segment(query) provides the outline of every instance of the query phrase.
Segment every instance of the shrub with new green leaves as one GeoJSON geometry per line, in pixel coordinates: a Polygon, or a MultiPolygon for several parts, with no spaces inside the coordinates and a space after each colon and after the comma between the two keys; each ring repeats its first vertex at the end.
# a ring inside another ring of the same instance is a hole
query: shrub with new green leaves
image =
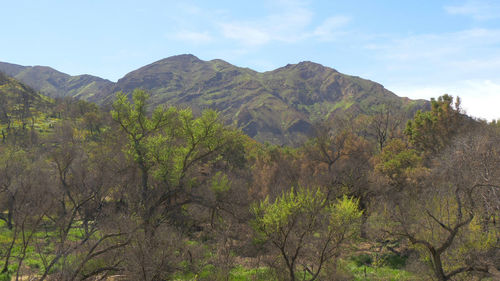
{"type": "Polygon", "coordinates": [[[342,247],[357,237],[359,233],[362,213],[358,207],[358,200],[344,196],[333,203],[328,202],[325,195],[319,189],[293,188],[288,192],[284,193],[272,203],[268,198],[253,206],[252,211],[255,216],[253,224],[256,234],[256,238],[263,242],[269,243],[281,261],[279,269],[284,269],[288,280],[317,280],[323,268],[340,254],[342,247]]]}

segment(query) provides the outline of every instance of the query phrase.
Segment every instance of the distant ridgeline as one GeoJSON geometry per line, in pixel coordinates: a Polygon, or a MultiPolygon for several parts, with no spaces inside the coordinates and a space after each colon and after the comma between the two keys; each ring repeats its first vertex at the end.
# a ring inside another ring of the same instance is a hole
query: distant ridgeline
{"type": "Polygon", "coordinates": [[[304,62],[293,64],[271,71],[260,73],[247,68],[241,68],[220,60],[203,61],[192,55],[180,55],[160,60],[129,73],[115,83],[101,78],[89,75],[70,76],[48,67],[37,66],[29,67],[5,63],[0,63],[0,71],[21,81],[38,91],[51,97],[59,97],[70,96],[108,106],[115,97],[115,93],[120,91],[129,94],[136,88],[144,89],[149,93],[152,107],[165,104],[192,108],[195,113],[208,108],[219,110],[225,123],[239,128],[249,136],[259,141],[282,145],[297,145],[306,140],[310,134],[315,123],[343,115],[351,119],[364,115],[372,115],[383,107],[390,107],[394,110],[405,113],[408,119],[419,109],[429,109],[429,102],[398,97],[379,84],[365,79],[340,73],[334,69],[310,62],[304,62]]]}

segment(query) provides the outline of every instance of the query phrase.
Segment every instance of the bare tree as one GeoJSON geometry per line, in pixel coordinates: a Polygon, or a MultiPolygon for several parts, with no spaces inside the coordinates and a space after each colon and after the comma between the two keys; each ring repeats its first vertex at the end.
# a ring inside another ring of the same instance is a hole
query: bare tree
{"type": "Polygon", "coordinates": [[[62,280],[84,280],[97,275],[105,276],[111,272],[120,270],[122,260],[117,253],[127,245],[129,240],[128,229],[124,229],[113,223],[114,213],[110,211],[107,201],[112,191],[114,177],[105,161],[109,161],[112,157],[110,151],[103,147],[93,150],[92,146],[86,146],[84,140],[79,137],[79,133],[72,128],[68,123],[57,129],[54,141],[60,142],[49,153],[47,162],[52,175],[49,179],[53,182],[42,188],[52,204],[52,210],[44,215],[51,230],[46,232],[46,239],[36,241],[37,252],[44,266],[37,280],[55,279],[62,280]],[[53,252],[46,252],[50,244],[54,246],[53,252]],[[101,262],[95,266],[97,259],[101,262]]]}
{"type": "Polygon", "coordinates": [[[383,105],[374,110],[372,119],[368,127],[369,135],[375,138],[379,151],[382,151],[386,144],[390,139],[402,136],[402,127],[406,118],[403,111],[394,105],[390,104],[388,105],[383,105]]]}
{"type": "Polygon", "coordinates": [[[392,192],[385,202],[391,205],[385,207],[386,213],[395,224],[393,228],[387,229],[390,233],[406,238],[421,251],[422,256],[427,256],[434,276],[439,280],[450,280],[459,274],[470,273],[476,273],[487,274],[495,269],[494,263],[479,263],[477,255],[485,258],[491,255],[491,250],[498,246],[495,239],[491,240],[496,234],[497,230],[493,228],[492,222],[486,222],[482,228],[476,228],[482,224],[480,218],[488,204],[482,204],[485,194],[500,187],[500,177],[497,172],[499,164],[497,155],[498,151],[497,139],[492,139],[483,132],[477,131],[457,139],[451,147],[443,152],[434,162],[431,175],[423,179],[417,180],[399,192],[392,192]],[[472,257],[476,256],[475,260],[466,256],[472,257]]]}

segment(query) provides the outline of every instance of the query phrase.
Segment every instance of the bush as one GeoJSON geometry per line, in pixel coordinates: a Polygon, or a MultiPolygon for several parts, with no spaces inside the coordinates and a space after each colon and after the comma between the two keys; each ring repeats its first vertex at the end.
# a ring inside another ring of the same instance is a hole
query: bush
{"type": "Polygon", "coordinates": [[[5,273],[0,273],[0,281],[10,281],[11,279],[12,274],[11,272],[7,272],[5,273]]]}
{"type": "Polygon", "coordinates": [[[393,253],[386,253],[381,256],[381,265],[389,267],[393,269],[402,269],[406,264],[407,258],[409,257],[405,256],[401,256],[393,253]]]}
{"type": "Polygon", "coordinates": [[[360,255],[351,257],[351,260],[359,267],[365,265],[371,265],[373,262],[371,255],[367,254],[362,254],[360,255]]]}

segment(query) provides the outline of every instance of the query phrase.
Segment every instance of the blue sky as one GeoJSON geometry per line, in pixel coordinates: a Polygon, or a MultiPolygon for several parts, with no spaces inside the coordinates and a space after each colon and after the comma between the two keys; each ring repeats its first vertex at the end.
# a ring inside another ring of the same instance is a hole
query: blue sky
{"type": "Polygon", "coordinates": [[[319,1],[294,0],[260,1],[242,1],[88,0],[74,1],[52,0],[0,0],[2,11],[0,18],[2,29],[0,37],[0,61],[29,65],[47,65],[72,75],[88,73],[115,81],[132,70],[160,59],[177,54],[191,53],[205,60],[220,58],[238,66],[247,67],[260,71],[266,71],[291,63],[309,60],[334,68],[341,72],[373,80],[399,95],[414,98],[431,98],[446,93],[462,97],[464,107],[469,114],[487,119],[500,118],[500,0],[432,0],[410,1],[393,0],[319,1]]]}

